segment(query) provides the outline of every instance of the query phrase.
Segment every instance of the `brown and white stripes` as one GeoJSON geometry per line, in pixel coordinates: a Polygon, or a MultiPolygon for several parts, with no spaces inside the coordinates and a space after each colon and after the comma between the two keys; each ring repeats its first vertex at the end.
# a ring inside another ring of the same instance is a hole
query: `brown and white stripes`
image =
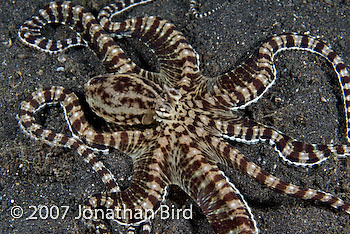
{"type": "Polygon", "coordinates": [[[123,50],[119,47],[111,36],[104,31],[102,27],[93,15],[81,6],[80,6],[67,1],[65,2],[52,2],[39,11],[39,15],[33,17],[22,25],[18,33],[19,37],[23,43],[40,50],[50,53],[57,53],[74,46],[82,45],[87,46],[87,42],[102,60],[102,61],[108,68],[120,73],[129,72],[140,69],[129,59],[128,59],[123,50]],[[64,24],[70,27],[75,31],[79,33],[80,36],[64,40],[54,40],[48,39],[41,34],[41,31],[44,26],[51,23],[57,23],[64,24]],[[107,65],[112,64],[112,68],[107,65]]]}
{"type": "Polygon", "coordinates": [[[192,14],[195,18],[201,18],[209,16],[217,11],[221,9],[227,5],[227,2],[225,2],[222,4],[205,12],[200,12],[198,9],[200,4],[195,0],[190,0],[190,10],[192,14]]]}
{"type": "Polygon", "coordinates": [[[291,164],[303,166],[312,166],[321,163],[329,158],[333,154],[338,157],[343,157],[350,154],[350,148],[346,145],[337,145],[329,144],[325,145],[319,144],[309,144],[298,141],[286,135],[275,129],[258,123],[249,119],[243,118],[238,118],[240,119],[225,122],[225,123],[219,125],[212,121],[208,124],[218,133],[216,133],[225,139],[250,144],[267,141],[278,152],[280,157],[285,161],[291,164]]]}
{"type": "MultiPolygon", "coordinates": [[[[65,147],[75,150],[83,157],[85,161],[91,165],[93,169],[97,172],[110,192],[119,192],[119,187],[110,171],[97,159],[97,150],[90,147],[83,143],[78,137],[65,135],[61,133],[57,133],[51,130],[46,129],[36,122],[35,116],[37,112],[46,106],[60,103],[64,111],[68,125],[71,120],[67,118],[70,115],[76,116],[75,113],[82,112],[80,107],[78,98],[72,93],[62,87],[56,87],[54,86],[49,89],[40,89],[32,94],[27,100],[22,102],[19,115],[19,123],[22,129],[29,135],[35,139],[44,142],[49,145],[65,147]]],[[[80,121],[84,122],[85,120],[84,116],[81,116],[80,121]]]]}
{"type": "Polygon", "coordinates": [[[299,50],[303,50],[318,54],[325,58],[331,63],[338,78],[341,87],[346,117],[347,135],[348,140],[350,143],[350,122],[348,117],[350,114],[350,75],[343,61],[328,45],[313,37],[305,35],[291,34],[286,34],[272,37],[264,42],[258,50],[247,60],[235,69],[217,77],[211,94],[221,105],[232,108],[232,110],[242,109],[259,99],[273,84],[276,78],[276,69],[273,61],[276,54],[283,50],[289,50],[294,49],[299,50]]]}
{"type": "MultiPolygon", "coordinates": [[[[149,17],[138,17],[126,20],[122,22],[113,22],[111,19],[116,15],[124,11],[125,3],[123,2],[119,2],[109,5],[102,9],[98,17],[100,23],[107,32],[118,37],[129,36],[129,37],[138,38],[153,50],[158,60],[160,68],[159,72],[161,76],[157,82],[165,83],[170,86],[183,86],[186,90],[200,78],[199,67],[199,57],[192,47],[187,41],[185,37],[178,31],[174,25],[165,20],[158,17],[151,16],[149,17]]],[[[130,1],[130,5],[127,6],[127,8],[137,5],[149,2],[150,1],[130,1]]],[[[148,76],[148,74],[143,74],[143,76],[148,76]]]]}
{"type": "Polygon", "coordinates": [[[130,72],[170,85],[180,85],[187,89],[194,83],[190,81],[199,79],[199,67],[198,56],[191,46],[179,31],[175,30],[175,26],[167,21],[157,17],[138,17],[121,22],[112,22],[111,18],[124,10],[122,7],[128,8],[149,2],[149,1],[120,1],[107,7],[100,13],[99,18],[100,22],[89,12],[82,7],[69,2],[52,2],[41,10],[38,16],[34,16],[20,27],[18,34],[21,41],[30,46],[43,51],[51,53],[57,53],[72,47],[81,45],[85,46],[89,45],[98,55],[109,72],[125,73],[130,72]],[[121,37],[130,36],[141,39],[144,43],[154,50],[159,60],[160,68],[160,73],[146,71],[139,67],[129,59],[121,48],[117,45],[112,36],[119,36],[121,37]],[[42,36],[41,31],[44,26],[51,23],[59,23],[67,25],[79,34],[79,36],[63,40],[52,40],[42,36]],[[112,14],[111,10],[118,10],[112,14]]]}
{"type": "MultiPolygon", "coordinates": [[[[208,219],[216,233],[234,233],[233,231],[240,233],[258,233],[257,225],[250,208],[239,191],[228,179],[218,167],[216,162],[212,160],[213,155],[207,155],[202,146],[198,143],[189,139],[183,141],[182,146],[183,150],[182,155],[176,155],[180,158],[175,162],[179,172],[178,178],[179,182],[177,184],[195,200],[208,219]]],[[[204,145],[205,148],[210,147],[210,145],[204,145]]]]}
{"type": "MultiPolygon", "coordinates": [[[[238,115],[237,111],[258,100],[276,80],[276,69],[273,62],[274,57],[280,50],[295,49],[306,50],[323,56],[332,64],[340,83],[344,101],[348,141],[350,124],[349,120],[350,86],[349,72],[339,56],[324,43],[310,36],[294,34],[275,36],[269,39],[247,60],[235,69],[211,80],[201,75],[197,54],[180,31],[166,20],[154,16],[133,18],[120,22],[112,22],[112,17],[132,7],[150,2],[151,0],[124,0],[103,8],[96,21],[95,16],[82,7],[69,2],[52,2],[23,24],[18,33],[19,39],[27,45],[49,53],[57,53],[76,45],[88,46],[94,50],[110,73],[93,78],[85,85],[86,99],[93,112],[108,124],[119,125],[114,129],[97,131],[87,119],[76,95],[59,86],[38,90],[22,103],[18,117],[21,128],[31,137],[50,145],[69,148],[77,151],[101,177],[107,188],[107,192],[93,195],[83,204],[86,209],[118,209],[122,208],[157,211],[166,194],[167,186],[174,183],[189,194],[202,210],[216,233],[257,234],[258,230],[252,211],[238,190],[218,167],[218,163],[237,169],[271,189],[303,199],[321,201],[350,214],[350,204],[328,193],[301,187],[285,182],[270,174],[249,160],[226,141],[231,140],[250,144],[267,140],[277,151],[284,160],[292,164],[305,166],[318,164],[332,156],[349,156],[348,145],[324,145],[303,143],[288,136],[273,128],[258,123],[238,115]],[[105,152],[110,148],[115,148],[131,156],[134,168],[134,174],[129,188],[121,192],[113,176],[96,157],[99,152],[105,152]],[[129,59],[112,37],[127,37],[139,38],[155,53],[159,62],[159,72],[145,71],[129,59]],[[71,135],[62,134],[44,128],[35,117],[43,107],[58,104],[62,107],[71,135]],[[80,36],[62,40],[46,39],[41,32],[42,28],[49,23],[66,24],[77,32],[80,36]]],[[[151,230],[148,218],[129,215],[112,220],[129,227],[128,233],[134,233],[140,224],[147,223],[142,229],[145,234],[151,230]]],[[[94,218],[84,221],[97,233],[109,233],[105,220],[94,218]]],[[[194,8],[198,1],[190,1],[190,7],[195,17],[203,16],[194,8]]]]}
{"type": "Polygon", "coordinates": [[[320,191],[314,189],[310,189],[304,188],[298,186],[281,180],[276,177],[265,171],[259,166],[248,159],[236,149],[232,148],[228,143],[218,138],[214,137],[215,138],[208,138],[207,141],[208,145],[210,146],[213,154],[225,165],[238,169],[242,172],[248,175],[256,180],[260,183],[273,190],[299,198],[306,200],[314,200],[329,204],[331,206],[337,209],[341,209],[350,214],[350,203],[344,201],[331,194],[320,191]]]}

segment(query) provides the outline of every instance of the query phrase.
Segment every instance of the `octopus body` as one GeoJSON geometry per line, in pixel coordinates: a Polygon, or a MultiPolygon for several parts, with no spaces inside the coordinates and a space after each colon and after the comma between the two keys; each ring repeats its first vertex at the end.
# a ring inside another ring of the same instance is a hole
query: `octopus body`
{"type": "MultiPolygon", "coordinates": [[[[139,225],[150,221],[146,214],[148,210],[157,211],[165,197],[168,186],[174,184],[180,187],[198,204],[216,233],[258,233],[257,224],[247,203],[236,187],[228,179],[217,164],[223,164],[245,174],[271,189],[303,199],[320,201],[350,214],[350,204],[328,193],[291,184],[269,174],[231,145],[231,141],[247,143],[267,142],[273,145],[283,160],[295,165],[311,166],[320,163],[332,156],[348,156],[349,148],[345,145],[327,145],[303,143],[284,134],[279,131],[239,115],[238,109],[243,109],[260,98],[274,83],[277,73],[272,59],[280,50],[293,49],[305,50],[321,55],[332,64],[342,90],[345,109],[348,140],[349,136],[350,76],[342,60],[328,45],[311,36],[296,34],[285,34],[269,38],[244,62],[236,68],[224,74],[212,78],[203,76],[199,68],[198,56],[181,32],[166,20],[154,16],[133,18],[120,22],[111,22],[111,17],[129,8],[149,1],[135,1],[119,1],[102,9],[97,18],[81,6],[68,2],[52,2],[23,24],[18,33],[20,40],[30,46],[49,53],[57,53],[74,46],[81,45],[88,46],[94,50],[105,66],[107,73],[93,78],[85,85],[86,101],[95,114],[109,124],[121,127],[110,130],[97,130],[87,121],[77,96],[63,87],[55,86],[45,89],[39,89],[20,105],[19,123],[25,132],[36,139],[52,145],[70,148],[77,151],[101,177],[107,188],[106,192],[93,195],[85,201],[84,208],[94,210],[102,208],[115,211],[113,221],[130,226],[130,233],[139,225]],[[99,152],[109,148],[115,148],[129,155],[133,159],[134,172],[130,186],[122,192],[111,173],[97,157],[99,152]],[[112,36],[137,38],[151,48],[159,62],[159,72],[153,72],[142,69],[129,59],[115,41],[112,36]],[[45,106],[52,104],[61,104],[72,135],[67,135],[46,129],[35,120],[35,114],[45,106]],[[77,37],[60,40],[49,40],[40,33],[43,26],[51,23],[66,24],[78,33],[77,37]],[[124,209],[134,211],[121,216],[116,211],[124,209]]],[[[95,217],[83,220],[97,233],[109,233],[105,221],[95,217]]],[[[144,232],[150,232],[150,227],[145,225],[144,232]]]]}

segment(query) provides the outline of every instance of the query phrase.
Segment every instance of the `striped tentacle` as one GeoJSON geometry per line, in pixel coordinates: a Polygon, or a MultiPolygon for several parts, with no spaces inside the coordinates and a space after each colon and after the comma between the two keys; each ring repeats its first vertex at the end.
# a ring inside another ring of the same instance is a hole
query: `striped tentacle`
{"type": "Polygon", "coordinates": [[[53,105],[60,103],[66,114],[72,110],[74,104],[77,99],[76,95],[61,87],[52,87],[48,89],[40,89],[32,94],[29,98],[21,103],[20,112],[18,117],[20,126],[26,134],[35,139],[50,145],[64,147],[77,150],[78,154],[82,156],[87,163],[89,163],[98,174],[110,192],[115,192],[119,191],[119,187],[110,171],[99,161],[94,150],[75,137],[66,135],[61,133],[57,133],[51,130],[46,129],[41,125],[37,123],[35,116],[37,112],[46,106],[53,105]]]}
{"type": "Polygon", "coordinates": [[[227,177],[223,173],[217,166],[215,162],[209,160],[204,156],[195,142],[192,142],[190,138],[184,135],[179,140],[182,144],[182,151],[174,167],[178,178],[173,178],[181,188],[195,200],[208,219],[215,232],[220,234],[229,233],[252,234],[258,232],[254,218],[249,207],[236,187],[228,181],[227,177]]]}
{"type": "Polygon", "coordinates": [[[226,139],[239,142],[248,143],[255,143],[268,141],[280,155],[283,160],[295,165],[308,166],[319,164],[330,157],[332,153],[339,157],[350,155],[350,149],[347,145],[317,144],[309,144],[298,141],[270,127],[265,126],[249,119],[242,118],[242,119],[232,121],[228,121],[221,124],[214,123],[216,121],[210,121],[209,125],[218,130],[217,134],[226,139]]]}
{"type": "Polygon", "coordinates": [[[244,62],[240,66],[235,69],[217,77],[213,86],[211,96],[225,106],[230,107],[234,110],[239,108],[243,108],[259,99],[268,89],[274,83],[276,76],[276,69],[273,62],[275,54],[283,50],[295,49],[309,51],[320,55],[328,60],[332,64],[341,86],[345,109],[347,126],[347,136],[350,140],[349,133],[350,122],[348,117],[350,109],[350,76],[348,71],[342,60],[329,46],[315,38],[306,35],[290,34],[285,34],[278,36],[274,36],[263,43],[261,47],[244,62]]]}
{"type": "Polygon", "coordinates": [[[160,68],[160,74],[166,77],[166,79],[170,81],[169,85],[191,87],[197,84],[200,76],[198,56],[197,54],[180,31],[176,30],[175,26],[167,21],[158,17],[152,17],[136,18],[126,21],[126,23],[130,25],[132,29],[131,35],[134,37],[140,38],[144,43],[154,50],[159,62],[160,68]]]}
{"type": "Polygon", "coordinates": [[[87,46],[86,42],[82,38],[78,36],[62,40],[51,40],[46,38],[42,35],[41,31],[45,25],[52,23],[66,24],[70,26],[75,30],[81,31],[81,21],[77,21],[76,16],[73,15],[73,8],[75,5],[69,2],[60,3],[52,2],[40,10],[38,15],[32,17],[23,24],[20,28],[18,32],[19,39],[25,44],[39,50],[49,53],[57,53],[74,46],[87,46]]]}
{"type": "MultiPolygon", "coordinates": [[[[99,16],[104,17],[106,14],[108,18],[112,18],[116,15],[120,14],[125,11],[136,6],[148,3],[154,1],[152,0],[118,0],[118,1],[109,5],[105,7],[101,10],[98,18],[100,22],[101,17],[99,16]]],[[[189,0],[190,4],[190,10],[192,14],[195,18],[201,18],[209,16],[222,8],[227,5],[227,2],[224,3],[220,5],[215,8],[211,9],[206,12],[200,13],[197,8],[198,8],[200,4],[195,0],[189,0]]]]}
{"type": "Polygon", "coordinates": [[[117,72],[137,72],[141,69],[129,59],[121,48],[116,43],[113,38],[106,33],[93,15],[81,6],[66,1],[64,2],[51,2],[38,12],[39,14],[26,21],[20,28],[18,32],[18,36],[23,43],[40,50],[50,53],[57,53],[74,46],[90,44],[91,47],[103,61],[107,68],[117,72]],[[76,37],[63,40],[52,40],[43,36],[41,32],[44,26],[53,23],[64,24],[70,27],[75,31],[79,33],[80,37],[76,37]]]}
{"type": "MultiPolygon", "coordinates": [[[[164,159],[159,156],[159,154],[164,154],[156,148],[151,152],[147,153],[134,159],[134,176],[129,187],[124,191],[116,193],[100,193],[92,196],[84,203],[84,208],[94,210],[102,208],[115,211],[113,220],[120,224],[125,225],[138,226],[142,223],[150,221],[153,217],[154,212],[159,209],[160,203],[164,198],[166,188],[169,183],[168,176],[164,172],[168,171],[169,166],[164,159]]],[[[97,233],[107,233],[106,225],[100,220],[99,220],[94,217],[92,219],[84,221],[95,229],[97,233]]]]}
{"type": "MultiPolygon", "coordinates": [[[[131,1],[118,1],[114,3],[108,5],[101,9],[99,13],[97,18],[103,28],[112,36],[120,38],[131,37],[130,30],[132,30],[132,26],[128,24],[128,25],[124,22],[113,22],[112,19],[115,16],[129,9],[138,5],[145,4],[153,0],[144,0],[146,1],[138,0],[133,0],[131,1]]],[[[159,84],[165,83],[167,84],[171,83],[165,78],[167,77],[162,77],[158,74],[141,69],[140,75],[159,84]]]]}
{"type": "MultiPolygon", "coordinates": [[[[108,25],[113,22],[107,22],[110,21],[115,16],[120,14],[129,9],[139,5],[146,4],[153,1],[154,0],[129,0],[127,1],[123,0],[119,0],[114,3],[110,4],[106,6],[101,9],[97,18],[99,22],[100,22],[102,26],[108,25]]],[[[105,27],[106,30],[110,27],[105,27]]],[[[118,36],[117,33],[116,36],[118,36]]]]}
{"type": "MultiPolygon", "coordinates": [[[[135,156],[147,150],[148,146],[151,146],[157,133],[154,129],[145,129],[144,131],[138,130],[124,130],[109,132],[103,132],[97,131],[91,126],[87,124],[83,123],[85,121],[78,115],[74,114],[70,115],[69,120],[72,124],[71,127],[72,131],[85,141],[95,149],[103,151],[108,147],[114,148],[131,156],[135,156]]],[[[80,115],[83,112],[79,112],[80,115]]]]}
{"type": "MultiPolygon", "coordinates": [[[[174,85],[178,82],[182,86],[189,86],[198,81],[200,75],[199,70],[199,66],[198,55],[187,41],[181,32],[178,31],[174,25],[166,20],[154,16],[146,17],[137,17],[121,22],[112,22],[111,19],[115,14],[120,12],[120,3],[116,3],[108,6],[102,10],[99,16],[99,20],[104,29],[109,33],[121,36],[132,36],[130,37],[138,38],[153,50],[157,57],[160,65],[160,78],[167,79],[158,81],[167,83],[167,85],[174,85]]],[[[144,77],[148,77],[149,76],[146,71],[142,71],[145,72],[144,77]]]]}
{"type": "Polygon", "coordinates": [[[344,210],[345,212],[350,214],[350,203],[346,202],[335,196],[325,192],[313,189],[303,188],[293,184],[285,182],[263,170],[263,169],[248,159],[236,149],[235,149],[228,143],[218,138],[214,137],[207,137],[207,141],[211,148],[206,150],[213,153],[216,157],[219,162],[225,165],[236,168],[253,178],[260,183],[264,185],[273,190],[299,198],[306,200],[312,200],[317,201],[328,204],[333,207],[337,209],[344,210]]]}
{"type": "MultiPolygon", "coordinates": [[[[60,104],[64,111],[66,120],[74,139],[82,139],[91,145],[91,149],[103,151],[108,147],[112,147],[121,151],[127,154],[136,155],[146,150],[144,146],[147,145],[151,145],[151,140],[153,140],[153,136],[156,135],[154,129],[147,129],[143,132],[138,130],[128,130],[109,132],[100,132],[95,130],[86,119],[84,111],[83,111],[78,98],[75,94],[62,87],[55,87],[55,86],[48,89],[40,89],[32,94],[32,96],[28,98],[29,101],[25,101],[21,106],[21,110],[24,108],[30,108],[30,110],[37,112],[43,107],[48,105],[61,103],[60,104]],[[30,101],[35,105],[39,105],[38,109],[33,107],[30,101]]],[[[55,145],[60,142],[53,141],[50,139],[43,139],[46,143],[55,145]]]]}
{"type": "Polygon", "coordinates": [[[152,229],[152,226],[150,220],[146,221],[143,222],[139,224],[141,225],[131,225],[128,227],[127,234],[132,234],[136,233],[136,228],[137,230],[138,226],[141,226],[141,233],[144,234],[150,234],[152,229]]]}
{"type": "MultiPolygon", "coordinates": [[[[90,219],[83,218],[83,220],[87,226],[94,230],[94,234],[106,234],[110,233],[107,226],[101,219],[97,219],[96,217],[93,217],[90,219]]],[[[150,220],[146,220],[135,224],[132,224],[128,225],[126,233],[129,234],[133,234],[138,233],[137,230],[138,227],[141,226],[141,233],[144,234],[150,234],[152,229],[152,226],[150,220]]],[[[111,201],[108,196],[107,194],[101,193],[102,194],[97,194],[84,204],[84,210],[89,210],[93,215],[94,209],[98,208],[93,206],[96,204],[93,205],[89,203],[91,202],[97,202],[97,205],[101,207],[105,202],[105,201],[109,202],[111,201]],[[100,205],[96,200],[101,200],[100,205]]],[[[107,208],[110,209],[114,209],[112,208],[107,208]]]]}
{"type": "Polygon", "coordinates": [[[190,10],[192,14],[195,18],[201,18],[209,16],[217,11],[221,9],[228,4],[226,2],[218,6],[217,7],[207,11],[208,12],[202,12],[201,14],[198,10],[199,3],[197,2],[199,1],[194,0],[190,0],[190,10]]]}

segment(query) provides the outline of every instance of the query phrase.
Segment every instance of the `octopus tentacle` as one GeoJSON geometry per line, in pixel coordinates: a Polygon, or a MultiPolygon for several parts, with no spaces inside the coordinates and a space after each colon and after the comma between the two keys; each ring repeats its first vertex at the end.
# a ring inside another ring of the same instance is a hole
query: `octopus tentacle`
{"type": "Polygon", "coordinates": [[[193,198],[207,217],[215,232],[220,234],[229,233],[251,233],[258,233],[257,227],[250,209],[242,196],[234,185],[228,181],[227,177],[224,174],[217,166],[215,162],[207,159],[200,150],[198,145],[196,149],[196,143],[189,140],[188,144],[183,145],[184,155],[177,161],[176,165],[178,177],[177,184],[193,198]]]}
{"type": "Polygon", "coordinates": [[[20,126],[26,134],[35,139],[50,145],[59,146],[77,150],[78,154],[82,156],[87,163],[89,163],[101,178],[109,191],[114,192],[119,191],[119,187],[115,180],[113,174],[97,159],[96,150],[88,146],[76,137],[74,135],[70,136],[47,129],[40,125],[35,118],[35,114],[43,108],[47,106],[54,105],[60,103],[65,113],[66,119],[68,123],[67,113],[71,112],[73,108],[76,108],[78,103],[76,103],[77,99],[76,95],[70,92],[66,89],[62,87],[56,87],[54,86],[48,89],[40,89],[34,93],[24,101],[21,103],[20,112],[18,116],[20,126]]]}
{"type": "MultiPolygon", "coordinates": [[[[119,7],[119,3],[115,3],[108,6],[101,11],[99,15],[99,19],[104,29],[112,35],[121,36],[128,36],[139,39],[153,50],[158,59],[160,67],[159,76],[156,82],[160,84],[164,83],[173,87],[177,85],[186,86],[195,85],[199,80],[200,76],[198,55],[194,50],[182,33],[178,31],[174,25],[166,20],[154,16],[146,17],[138,17],[126,20],[122,22],[112,22],[111,19],[115,14],[120,12],[119,7]]],[[[147,71],[143,71],[143,77],[151,77],[147,71]]]]}
{"type": "Polygon", "coordinates": [[[299,186],[283,181],[276,177],[265,171],[259,166],[253,162],[248,159],[236,149],[234,148],[228,143],[216,137],[207,137],[207,143],[209,143],[210,150],[207,146],[207,152],[211,151],[219,162],[231,167],[238,169],[242,172],[253,178],[260,183],[273,190],[289,195],[306,200],[312,200],[317,201],[328,204],[333,207],[344,211],[350,214],[350,203],[346,202],[335,196],[325,192],[313,189],[299,187],[299,186]]]}
{"type": "MultiPolygon", "coordinates": [[[[341,58],[327,45],[319,40],[311,36],[295,34],[285,34],[272,37],[264,42],[248,59],[235,69],[217,77],[215,79],[211,93],[212,98],[217,99],[223,106],[230,107],[234,110],[244,108],[248,105],[258,100],[273,84],[276,78],[276,69],[274,65],[274,56],[281,51],[286,50],[294,49],[307,51],[318,54],[326,59],[332,64],[339,81],[341,87],[344,104],[347,129],[347,137],[349,141],[350,127],[349,112],[350,114],[350,74],[341,58]]],[[[207,94],[208,98],[211,95],[207,94]]]]}
{"type": "MultiPolygon", "coordinates": [[[[54,86],[47,89],[40,89],[32,94],[28,99],[21,104],[21,111],[19,117],[21,126],[26,126],[22,120],[26,118],[25,114],[30,114],[31,120],[33,122],[27,123],[27,125],[35,123],[34,114],[45,106],[48,106],[59,103],[64,110],[65,118],[72,133],[74,139],[81,139],[91,144],[91,149],[103,151],[108,147],[112,147],[124,153],[136,156],[145,151],[144,145],[152,145],[152,141],[156,134],[155,130],[151,129],[146,129],[144,132],[140,130],[123,130],[111,132],[100,132],[95,130],[86,119],[78,98],[75,94],[62,87],[54,86]]],[[[43,139],[46,144],[57,143],[49,139],[43,139]]],[[[28,127],[23,128],[26,132],[31,133],[30,131],[27,131],[28,127]]]]}
{"type": "Polygon", "coordinates": [[[67,1],[65,2],[52,2],[47,5],[41,10],[40,10],[38,15],[33,17],[25,22],[20,28],[18,32],[18,36],[23,43],[27,45],[48,53],[59,53],[71,47],[82,45],[86,46],[88,43],[102,60],[107,69],[122,73],[129,72],[133,72],[138,73],[141,69],[127,57],[123,50],[121,49],[110,35],[104,31],[102,27],[93,15],[81,6],[80,6],[67,1]],[[79,37],[75,37],[63,40],[52,40],[43,36],[41,32],[44,26],[51,23],[55,23],[64,24],[72,28],[75,32],[79,33],[79,37]]]}
{"type": "MultiPolygon", "coordinates": [[[[266,141],[273,144],[284,160],[297,165],[315,165],[325,160],[332,154],[339,156],[349,156],[349,146],[306,144],[293,139],[274,129],[242,117],[235,110],[242,108],[259,99],[274,82],[276,74],[273,58],[280,50],[297,49],[310,51],[325,57],[333,66],[342,88],[347,124],[347,134],[349,139],[350,82],[349,73],[339,56],[325,44],[310,36],[291,34],[276,36],[268,40],[245,62],[235,69],[212,80],[200,74],[197,55],[180,32],[168,21],[155,17],[139,17],[116,23],[111,22],[111,17],[131,7],[151,1],[147,0],[122,0],[100,12],[99,21],[82,7],[68,2],[49,4],[20,28],[18,35],[25,44],[50,53],[56,53],[77,45],[88,45],[93,48],[111,73],[98,76],[90,80],[85,87],[87,102],[94,113],[106,122],[108,126],[117,125],[115,129],[98,131],[88,122],[76,95],[61,87],[54,87],[39,90],[21,104],[19,123],[24,131],[32,137],[48,144],[77,150],[101,177],[109,191],[91,196],[84,204],[84,209],[98,212],[102,209],[113,216],[107,218],[129,227],[128,232],[132,233],[143,223],[149,224],[150,220],[147,211],[158,211],[169,184],[176,184],[193,198],[202,210],[217,233],[258,233],[257,224],[249,207],[238,190],[218,167],[219,163],[235,168],[271,189],[303,199],[321,201],[350,214],[350,204],[330,194],[313,189],[303,188],[281,180],[265,171],[246,158],[229,144],[229,140],[251,143],[266,141]],[[134,167],[134,175],[128,188],[121,192],[113,176],[97,158],[98,151],[104,151],[110,146],[131,156],[134,167]],[[132,62],[115,42],[113,36],[121,37],[130,36],[141,40],[154,51],[160,62],[160,73],[145,71],[132,62]],[[72,135],[67,135],[46,129],[36,121],[35,115],[44,107],[60,103],[72,135]],[[64,40],[50,40],[42,36],[41,29],[48,23],[67,24],[81,36],[64,40]],[[119,213],[126,209],[132,212],[119,213]]],[[[83,220],[98,233],[109,233],[103,217],[94,216],[83,220]]],[[[144,232],[150,232],[150,226],[145,225],[144,232]]]]}
{"type": "Polygon", "coordinates": [[[218,134],[222,137],[234,141],[251,144],[250,143],[264,142],[266,141],[271,144],[283,160],[295,165],[308,166],[319,164],[328,159],[333,154],[338,157],[350,156],[350,148],[346,145],[322,144],[309,144],[301,142],[290,137],[273,128],[260,124],[252,120],[244,118],[240,118],[240,119],[227,122],[221,125],[213,125],[218,128],[218,134]]]}
{"type": "Polygon", "coordinates": [[[227,5],[227,2],[224,3],[220,5],[205,12],[200,12],[198,9],[199,4],[198,1],[194,0],[190,0],[190,10],[192,14],[195,18],[201,18],[209,16],[217,11],[221,9],[227,5]]]}
{"type": "MultiPolygon", "coordinates": [[[[100,193],[92,196],[84,203],[84,209],[89,209],[93,210],[103,208],[114,211],[113,220],[123,225],[134,225],[138,226],[140,223],[147,222],[154,217],[153,215],[159,208],[169,182],[167,171],[167,163],[163,160],[159,159],[159,151],[155,149],[133,160],[134,166],[134,175],[130,185],[125,191],[109,193],[100,193]]],[[[85,220],[86,223],[101,233],[107,233],[106,225],[100,220],[95,218],[90,220],[85,220]]]]}
{"type": "MultiPolygon", "coordinates": [[[[127,10],[134,7],[139,5],[146,4],[153,1],[154,0],[130,0],[126,1],[122,0],[117,0],[117,1],[106,6],[101,9],[99,13],[97,18],[103,27],[106,24],[109,24],[108,20],[109,21],[115,16],[122,13],[127,10]]],[[[108,27],[104,27],[107,30],[108,27]]]]}
{"type": "MultiPolygon", "coordinates": [[[[41,31],[45,25],[52,23],[56,23],[65,24],[69,25],[73,30],[78,32],[82,32],[82,20],[78,18],[73,10],[75,6],[73,3],[69,2],[60,3],[52,2],[44,7],[40,10],[38,15],[32,17],[23,24],[20,28],[18,32],[19,39],[25,44],[29,46],[40,50],[49,53],[57,53],[62,51],[71,47],[80,46],[88,46],[85,41],[82,37],[78,36],[61,40],[52,40],[47,38],[42,35],[41,31]]],[[[79,11],[83,10],[79,8],[79,11]]]]}

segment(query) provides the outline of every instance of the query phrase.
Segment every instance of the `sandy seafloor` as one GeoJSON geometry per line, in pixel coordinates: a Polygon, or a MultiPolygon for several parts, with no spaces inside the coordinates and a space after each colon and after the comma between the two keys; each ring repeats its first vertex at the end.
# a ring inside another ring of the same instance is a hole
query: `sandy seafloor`
{"type": "MultiPolygon", "coordinates": [[[[104,186],[98,177],[76,152],[56,147],[50,147],[25,136],[19,128],[16,117],[21,101],[39,87],[61,85],[83,96],[83,86],[91,77],[105,73],[104,69],[93,52],[87,48],[73,48],[60,55],[49,55],[29,48],[20,43],[16,35],[20,25],[48,2],[41,0],[1,0],[0,15],[0,119],[0,233],[88,233],[87,229],[80,220],[73,219],[78,213],[78,206],[90,195],[104,190],[104,186]],[[33,210],[30,206],[70,206],[65,219],[48,219],[26,220],[33,210]],[[24,209],[23,218],[13,219],[9,213],[16,204],[24,209]]],[[[294,1],[232,0],[221,10],[207,18],[195,19],[189,14],[189,3],[184,0],[155,0],[154,2],[131,10],[122,17],[153,15],[165,18],[177,25],[200,55],[201,67],[205,75],[214,76],[231,69],[268,37],[285,32],[303,32],[318,36],[333,47],[349,66],[350,62],[350,4],[349,0],[319,1],[306,0],[294,1]]],[[[276,57],[278,81],[260,101],[248,107],[242,114],[268,125],[273,126],[293,137],[312,143],[346,143],[344,114],[338,82],[331,66],[318,56],[303,52],[286,51],[276,57]]],[[[273,192],[232,169],[226,168],[225,172],[244,196],[251,208],[261,233],[350,233],[350,215],[316,202],[304,201],[273,192]]],[[[283,162],[268,144],[248,145],[234,144],[249,158],[276,176],[299,185],[326,191],[350,202],[350,159],[331,159],[319,166],[309,169],[293,167],[283,162]]],[[[194,207],[193,219],[156,219],[153,223],[153,233],[214,233],[198,207],[194,207]]],[[[100,157],[125,189],[132,172],[132,165],[127,156],[119,154],[114,150],[109,155],[100,157]]],[[[194,204],[188,196],[176,187],[171,187],[166,205],[182,208],[194,204]]],[[[44,125],[53,128],[66,129],[62,111],[54,107],[41,115],[41,119],[49,118],[44,125]]],[[[93,1],[80,1],[75,3],[83,4],[96,12],[100,5],[93,1]]],[[[225,0],[214,0],[203,4],[204,9],[221,4],[225,0]]],[[[139,53],[129,48],[129,53],[136,57],[139,53]]],[[[124,230],[115,225],[116,232],[124,230]]],[[[126,48],[132,42],[126,42],[126,48]]]]}

